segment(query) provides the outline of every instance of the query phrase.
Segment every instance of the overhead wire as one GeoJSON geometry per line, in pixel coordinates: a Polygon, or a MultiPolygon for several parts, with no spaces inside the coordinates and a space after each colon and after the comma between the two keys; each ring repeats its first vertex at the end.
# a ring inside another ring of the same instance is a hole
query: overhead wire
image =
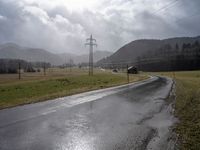
{"type": "Polygon", "coordinates": [[[171,2],[156,10],[153,14],[156,14],[162,11],[170,8],[176,5],[180,0],[175,0],[171,1],[171,2]]]}

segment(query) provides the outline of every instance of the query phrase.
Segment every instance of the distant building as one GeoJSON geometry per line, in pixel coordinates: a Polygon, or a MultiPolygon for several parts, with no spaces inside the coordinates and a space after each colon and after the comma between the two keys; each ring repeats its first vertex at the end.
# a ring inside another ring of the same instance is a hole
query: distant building
{"type": "Polygon", "coordinates": [[[137,68],[133,66],[130,66],[128,69],[128,73],[131,74],[137,74],[138,72],[137,68]]]}

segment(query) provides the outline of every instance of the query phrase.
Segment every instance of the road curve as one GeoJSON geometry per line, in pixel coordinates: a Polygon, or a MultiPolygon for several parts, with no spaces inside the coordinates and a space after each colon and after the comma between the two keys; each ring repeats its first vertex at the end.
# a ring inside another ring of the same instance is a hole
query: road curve
{"type": "Polygon", "coordinates": [[[89,92],[61,98],[54,100],[34,104],[26,105],[8,109],[0,110],[0,150],[110,150],[115,149],[122,150],[131,149],[135,150],[152,149],[169,149],[170,144],[168,138],[170,133],[169,129],[175,121],[175,119],[171,114],[171,105],[165,101],[172,87],[172,80],[164,77],[152,77],[150,79],[132,84],[111,88],[89,92]]]}

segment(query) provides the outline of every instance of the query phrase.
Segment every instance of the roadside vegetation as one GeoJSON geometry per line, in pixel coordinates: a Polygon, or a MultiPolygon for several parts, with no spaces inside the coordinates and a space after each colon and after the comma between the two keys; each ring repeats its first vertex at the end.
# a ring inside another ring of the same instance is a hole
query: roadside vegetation
{"type": "MultiPolygon", "coordinates": [[[[22,79],[18,81],[17,74],[9,75],[0,75],[0,109],[25,104],[37,102],[51,99],[55,98],[74,94],[92,90],[104,88],[123,84],[127,83],[127,77],[125,73],[111,73],[111,71],[105,71],[95,70],[94,76],[88,76],[87,70],[82,70],[74,69],[71,71],[62,70],[58,69],[57,71],[53,70],[53,71],[49,69],[45,77],[42,73],[38,74],[34,73],[26,73],[22,74],[22,79]]],[[[148,77],[144,75],[130,75],[130,82],[133,82],[145,79],[148,77]]]]}
{"type": "Polygon", "coordinates": [[[175,114],[177,118],[178,116],[179,121],[176,126],[175,129],[176,133],[177,133],[180,144],[179,145],[181,150],[199,150],[200,148],[200,71],[187,71],[183,72],[175,72],[175,74],[172,72],[165,73],[161,73],[162,75],[166,75],[174,78],[176,82],[176,95],[175,110],[175,114]]]}

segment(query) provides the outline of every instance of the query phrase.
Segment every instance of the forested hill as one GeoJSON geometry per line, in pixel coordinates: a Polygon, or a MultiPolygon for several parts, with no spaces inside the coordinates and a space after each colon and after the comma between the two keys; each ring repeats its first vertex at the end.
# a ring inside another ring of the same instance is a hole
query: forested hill
{"type": "Polygon", "coordinates": [[[162,40],[150,39],[146,39],[136,40],[129,43],[125,45],[118,50],[112,55],[99,61],[98,60],[98,64],[117,63],[128,62],[132,62],[136,61],[138,57],[140,57],[160,48],[165,46],[166,45],[170,45],[174,50],[174,48],[177,44],[180,48],[184,43],[186,44],[190,43],[191,44],[195,42],[195,41],[199,41],[200,43],[200,36],[196,37],[182,37],[166,39],[162,40]]]}

